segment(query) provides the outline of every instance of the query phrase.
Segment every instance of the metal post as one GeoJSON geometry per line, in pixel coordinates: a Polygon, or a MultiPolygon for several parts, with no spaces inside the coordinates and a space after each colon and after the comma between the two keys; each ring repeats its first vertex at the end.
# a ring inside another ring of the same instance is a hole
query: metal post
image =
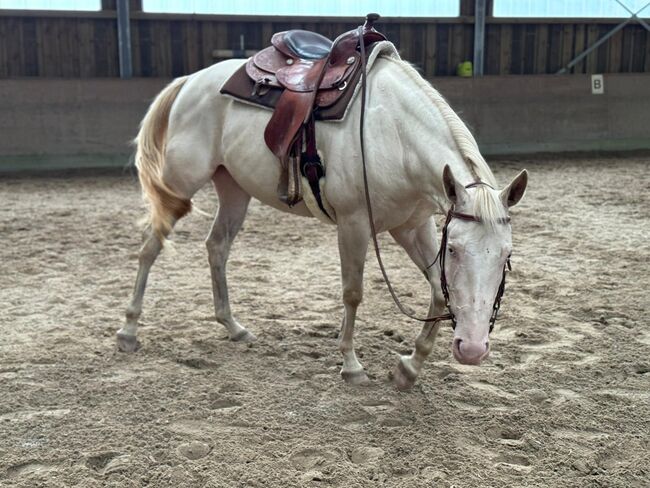
{"type": "Polygon", "coordinates": [[[120,76],[123,79],[127,79],[131,78],[133,74],[131,50],[130,25],[129,4],[129,0],[117,0],[117,16],[118,36],[119,54],[120,76]]]}
{"type": "Polygon", "coordinates": [[[486,7],[486,0],[476,0],[475,7],[474,51],[473,70],[474,76],[477,77],[483,76],[484,72],[484,51],[485,29],[486,7]]]}

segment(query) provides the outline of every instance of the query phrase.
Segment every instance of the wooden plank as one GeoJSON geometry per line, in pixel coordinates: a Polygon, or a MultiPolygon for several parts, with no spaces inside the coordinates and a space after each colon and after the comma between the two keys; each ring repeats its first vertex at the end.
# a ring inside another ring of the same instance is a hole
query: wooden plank
{"type": "MultiPolygon", "coordinates": [[[[262,46],[262,30],[260,24],[244,23],[245,32],[245,36],[246,42],[245,48],[252,50],[259,50],[262,46]]],[[[318,27],[318,24],[309,24],[312,28],[310,29],[315,31],[318,27]]]]}
{"type": "Polygon", "coordinates": [[[228,49],[239,50],[243,39],[244,45],[244,49],[248,41],[246,38],[246,23],[238,22],[227,23],[226,35],[223,41],[225,43],[217,48],[222,49],[228,49]]]}
{"type": "Polygon", "coordinates": [[[99,21],[94,22],[94,47],[95,69],[94,76],[101,77],[107,77],[109,72],[108,65],[108,57],[106,48],[107,40],[107,26],[105,22],[99,21]]]}
{"type": "MultiPolygon", "coordinates": [[[[579,24],[575,26],[574,43],[574,48],[573,52],[572,57],[575,57],[582,53],[586,48],[587,26],[584,24],[579,24]]],[[[581,61],[573,67],[573,73],[586,73],[586,59],[581,61]]]]}
{"type": "Polygon", "coordinates": [[[433,24],[427,24],[425,30],[426,35],[425,40],[424,67],[424,76],[427,78],[435,76],[436,72],[436,57],[437,53],[436,34],[437,26],[433,24]]]}
{"type": "Polygon", "coordinates": [[[26,76],[25,65],[25,58],[24,54],[27,47],[23,41],[23,24],[22,19],[16,18],[9,18],[4,19],[6,26],[7,42],[6,46],[7,52],[7,76],[11,77],[26,76]]]}
{"type": "Polygon", "coordinates": [[[171,75],[175,78],[186,74],[184,65],[183,32],[181,23],[177,21],[172,21],[169,26],[170,32],[170,47],[171,75]]]}
{"type": "Polygon", "coordinates": [[[637,26],[633,46],[632,62],[631,71],[634,72],[643,72],[644,68],[645,58],[649,55],[645,50],[646,38],[650,32],[646,31],[642,26],[637,26]]]}
{"type": "Polygon", "coordinates": [[[215,61],[212,57],[212,50],[216,48],[216,41],[212,40],[216,37],[215,29],[216,23],[210,22],[201,22],[201,33],[202,55],[202,67],[206,67],[212,65],[215,61]]]}
{"type": "MultiPolygon", "coordinates": [[[[473,60],[474,56],[474,25],[462,25],[463,31],[463,60],[473,60]]],[[[484,58],[484,65],[485,63],[485,56],[484,58]]]]}
{"type": "Polygon", "coordinates": [[[405,59],[412,63],[417,64],[417,59],[415,59],[413,52],[413,30],[411,26],[408,28],[400,29],[399,34],[399,43],[401,56],[405,59]]]}
{"type": "Polygon", "coordinates": [[[66,49],[70,54],[70,62],[69,66],[71,70],[71,74],[65,76],[77,78],[80,77],[81,68],[80,67],[79,30],[78,30],[80,19],[67,19],[71,23],[71,27],[68,33],[66,49]]]}
{"type": "Polygon", "coordinates": [[[415,63],[423,74],[425,71],[425,66],[426,62],[425,58],[426,44],[426,32],[424,24],[415,24],[412,29],[413,29],[412,41],[411,62],[415,63]]]}
{"type": "Polygon", "coordinates": [[[154,75],[158,77],[172,77],[171,52],[171,45],[169,31],[169,26],[170,22],[166,21],[156,21],[152,23],[152,46],[154,50],[152,58],[154,65],[152,66],[154,75]]]}
{"type": "Polygon", "coordinates": [[[622,71],[622,60],[623,38],[623,31],[621,30],[616,33],[609,39],[607,44],[608,50],[607,67],[605,72],[617,73],[622,71]]]}
{"type": "Polygon", "coordinates": [[[549,43],[549,25],[535,25],[536,31],[535,54],[535,64],[533,73],[538,74],[545,74],[549,73],[548,64],[548,55],[550,46],[549,43]]]}
{"type": "Polygon", "coordinates": [[[54,77],[63,77],[63,68],[62,63],[64,43],[63,42],[63,29],[61,23],[61,19],[51,19],[49,22],[51,35],[47,42],[50,44],[50,58],[46,61],[50,66],[50,71],[54,77]]]}
{"type": "Polygon", "coordinates": [[[67,54],[69,62],[65,65],[64,76],[76,78],[80,77],[80,59],[79,38],[78,27],[79,19],[67,19],[69,27],[68,30],[68,34],[66,37],[65,51],[67,54]]]}
{"type": "Polygon", "coordinates": [[[501,32],[501,25],[486,25],[485,50],[484,57],[485,59],[484,74],[489,75],[496,75],[500,73],[500,54],[501,32]]]}
{"type": "MultiPolygon", "coordinates": [[[[604,73],[608,72],[608,62],[609,44],[606,42],[600,46],[597,50],[597,62],[596,73],[604,73]]],[[[609,25],[598,25],[598,32],[599,30],[598,37],[599,39],[606,35],[611,29],[609,25]]]]}
{"type": "Polygon", "coordinates": [[[449,66],[449,41],[450,29],[448,25],[439,25],[436,34],[437,35],[436,42],[438,55],[436,61],[436,76],[447,75],[451,74],[449,66]]]}
{"type": "Polygon", "coordinates": [[[95,36],[94,21],[89,19],[79,19],[78,27],[79,49],[79,76],[83,78],[87,78],[96,76],[96,63],[94,42],[95,36]]]}
{"type": "Polygon", "coordinates": [[[549,31],[549,47],[548,62],[547,64],[549,73],[555,73],[563,67],[561,63],[561,52],[562,30],[562,25],[551,25],[549,31]]]}
{"type": "Polygon", "coordinates": [[[140,35],[139,32],[139,21],[131,19],[129,28],[130,28],[131,45],[132,71],[134,77],[138,77],[142,76],[141,71],[140,35]]]}
{"type": "Polygon", "coordinates": [[[147,77],[153,76],[153,52],[151,32],[151,21],[138,21],[138,25],[140,60],[140,76],[147,77]]]}
{"type": "Polygon", "coordinates": [[[464,34],[463,25],[458,24],[450,26],[451,30],[450,54],[449,65],[450,75],[456,72],[459,63],[466,61],[471,61],[473,57],[465,58],[464,53],[464,34]]]}
{"type": "Polygon", "coordinates": [[[511,53],[510,74],[523,74],[524,39],[525,25],[514,25],[512,28],[511,53]]]}
{"type": "Polygon", "coordinates": [[[621,63],[620,72],[632,72],[632,52],[634,44],[635,28],[637,26],[629,25],[621,31],[622,35],[621,44],[621,63]]]}
{"type": "Polygon", "coordinates": [[[36,19],[36,34],[38,50],[38,56],[39,76],[51,76],[48,62],[50,54],[50,45],[49,40],[51,35],[50,30],[50,25],[48,22],[49,19],[36,19]]]}
{"type": "Polygon", "coordinates": [[[500,53],[499,60],[500,58],[499,74],[510,74],[511,70],[512,50],[512,33],[513,27],[510,25],[501,25],[500,44],[500,53]]]}
{"type": "Polygon", "coordinates": [[[78,55],[79,51],[75,43],[76,39],[76,19],[57,19],[59,34],[58,42],[59,44],[58,56],[56,61],[60,68],[60,76],[67,77],[78,77],[78,55]]]}
{"type": "Polygon", "coordinates": [[[217,24],[215,33],[216,37],[215,36],[216,45],[212,46],[213,49],[231,49],[236,46],[228,46],[229,32],[229,23],[225,22],[219,22],[217,24]]]}
{"type": "Polygon", "coordinates": [[[108,66],[109,72],[108,77],[120,77],[119,58],[119,48],[118,35],[117,22],[111,21],[104,21],[108,23],[107,34],[108,43],[107,48],[107,55],[109,64],[108,66]]]}
{"type": "Polygon", "coordinates": [[[644,65],[644,72],[649,73],[650,73],[650,33],[646,32],[646,39],[644,53],[645,58],[644,65]]]}
{"type": "MultiPolygon", "coordinates": [[[[272,35],[274,34],[273,30],[273,26],[271,22],[262,22],[261,37],[261,42],[258,48],[262,48],[270,45],[272,35]]],[[[330,35],[322,34],[328,37],[330,35]]]]}
{"type": "Polygon", "coordinates": [[[200,28],[200,24],[195,21],[191,21],[191,22],[183,24],[183,35],[184,61],[185,59],[184,70],[185,73],[194,73],[200,69],[201,51],[200,39],[198,31],[200,28]]]}
{"type": "MultiPolygon", "coordinates": [[[[386,24],[383,33],[391,42],[393,42],[397,49],[401,52],[400,34],[401,30],[400,25],[396,24],[386,24]]],[[[343,33],[343,30],[339,31],[343,33]]]]}
{"type": "MultiPolygon", "coordinates": [[[[585,65],[585,72],[591,74],[597,73],[597,51],[593,51],[587,55],[585,65]]],[[[586,47],[584,48],[588,48],[594,44],[599,38],[598,33],[599,35],[598,25],[589,25],[587,28],[586,47]]]]}
{"type": "Polygon", "coordinates": [[[6,19],[0,19],[0,78],[4,78],[8,77],[9,69],[8,48],[9,40],[7,34],[7,24],[6,19]]]}
{"type": "Polygon", "coordinates": [[[567,65],[573,58],[574,46],[575,26],[568,24],[563,26],[562,30],[561,39],[561,46],[562,51],[561,58],[561,66],[563,67],[567,65]]]}
{"type": "Polygon", "coordinates": [[[524,28],[523,57],[523,61],[522,66],[524,74],[535,74],[536,49],[536,37],[537,31],[534,25],[525,25],[524,28]]]}

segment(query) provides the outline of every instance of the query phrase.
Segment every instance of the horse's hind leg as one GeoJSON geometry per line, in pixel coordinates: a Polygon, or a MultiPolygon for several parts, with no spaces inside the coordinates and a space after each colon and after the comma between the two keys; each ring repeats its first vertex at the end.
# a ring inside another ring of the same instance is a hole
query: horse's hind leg
{"type": "Polygon", "coordinates": [[[216,320],[225,326],[229,333],[231,341],[251,342],[257,338],[233,318],[230,307],[226,275],[226,265],[231,246],[245,219],[249,202],[251,197],[241,188],[224,167],[220,165],[213,177],[213,182],[219,198],[219,209],[206,243],[211,273],[216,320]]]}
{"type": "Polygon", "coordinates": [[[133,293],[131,302],[127,308],[126,317],[126,324],[117,333],[117,345],[119,350],[123,352],[133,352],[138,349],[139,345],[137,337],[138,320],[142,311],[142,303],[148,277],[150,270],[162,248],[162,243],[158,236],[157,237],[149,226],[145,231],[144,238],[144,243],[139,253],[139,265],[133,293]]]}

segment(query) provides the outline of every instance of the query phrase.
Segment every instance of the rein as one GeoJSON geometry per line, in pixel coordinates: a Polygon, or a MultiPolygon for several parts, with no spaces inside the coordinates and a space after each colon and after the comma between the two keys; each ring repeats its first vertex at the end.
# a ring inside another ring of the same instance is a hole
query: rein
{"type": "MultiPolygon", "coordinates": [[[[441,244],[437,255],[433,263],[426,268],[424,273],[438,261],[440,266],[440,282],[448,313],[424,318],[419,317],[401,303],[390,281],[381,257],[370,199],[365,153],[364,134],[367,82],[367,65],[365,45],[363,34],[365,27],[371,28],[373,23],[379,16],[373,17],[369,14],[365,24],[358,28],[360,42],[359,43],[361,62],[361,103],[360,126],[359,132],[365,197],[368,217],[376,258],[384,280],[394,302],[400,311],[409,318],[421,322],[430,322],[435,323],[449,319],[453,330],[456,326],[455,318],[451,310],[449,300],[449,294],[444,267],[447,243],[447,228],[452,218],[481,223],[480,219],[476,216],[455,212],[453,205],[449,210],[442,232],[441,244]]],[[[490,321],[490,333],[496,321],[502,297],[505,290],[506,268],[511,271],[510,257],[504,266],[502,280],[496,296],[490,321]]],[[[491,186],[481,181],[477,181],[466,186],[467,189],[480,185],[491,186]]],[[[500,219],[498,223],[508,223],[510,218],[500,219]]]]}

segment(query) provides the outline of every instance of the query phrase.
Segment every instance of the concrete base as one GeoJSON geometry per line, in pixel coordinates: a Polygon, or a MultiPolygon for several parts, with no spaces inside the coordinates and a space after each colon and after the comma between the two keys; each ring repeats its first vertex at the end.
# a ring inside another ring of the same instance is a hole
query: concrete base
{"type": "Polygon", "coordinates": [[[136,171],[131,161],[133,155],[125,154],[94,154],[72,155],[40,155],[7,156],[0,156],[0,173],[9,173],[27,171],[31,172],[42,171],[51,171],[75,169],[117,169],[121,168],[126,172],[136,171]]]}

